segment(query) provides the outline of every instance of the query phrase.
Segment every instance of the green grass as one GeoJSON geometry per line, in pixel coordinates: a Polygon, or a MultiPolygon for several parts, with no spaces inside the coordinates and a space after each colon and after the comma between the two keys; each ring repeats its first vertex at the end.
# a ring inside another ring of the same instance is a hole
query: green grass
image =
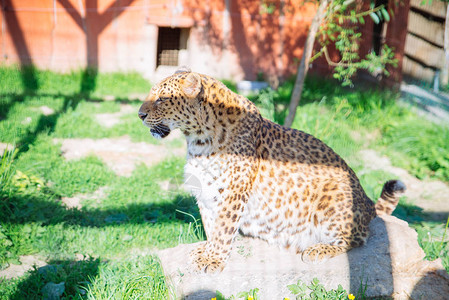
{"type": "Polygon", "coordinates": [[[434,177],[449,182],[449,127],[440,126],[436,126],[432,123],[423,121],[419,122],[415,119],[411,119],[397,124],[393,124],[391,128],[386,129],[384,134],[385,139],[382,143],[383,148],[393,149],[396,155],[394,157],[397,165],[410,169],[419,178],[434,177]],[[398,151],[401,155],[397,155],[398,151]]]}
{"type": "Polygon", "coordinates": [[[43,94],[73,96],[80,94],[88,94],[94,98],[102,97],[106,95],[111,95],[118,99],[128,100],[129,94],[148,93],[150,87],[149,82],[136,73],[97,73],[92,70],[80,70],[65,74],[56,73],[49,71],[39,70],[32,67],[27,67],[23,69],[15,67],[0,67],[0,76],[2,79],[2,84],[0,87],[0,93],[5,94],[10,94],[15,96],[23,94],[31,94],[36,93],[43,94]]]}
{"type": "Polygon", "coordinates": [[[449,235],[449,216],[446,224],[437,223],[433,222],[423,222],[416,224],[411,224],[416,230],[418,234],[420,246],[423,248],[426,254],[426,259],[433,260],[441,257],[443,261],[446,265],[446,270],[449,254],[449,245],[448,247],[449,235]]]}
{"type": "MultiPolygon", "coordinates": [[[[16,145],[18,151],[5,153],[1,161],[0,212],[0,265],[1,269],[18,262],[21,255],[37,255],[59,269],[56,273],[47,278],[35,270],[19,278],[0,282],[0,299],[41,299],[44,286],[50,282],[66,282],[63,297],[103,299],[114,297],[162,299],[169,293],[157,261],[152,256],[130,258],[129,253],[150,253],[155,250],[177,245],[180,240],[190,243],[205,238],[192,230],[191,217],[199,218],[198,210],[191,197],[182,191],[164,192],[157,182],[182,178],[184,160],[179,158],[170,158],[151,168],[140,165],[129,178],[116,176],[101,160],[94,156],[68,161],[61,156],[60,144],[54,139],[69,138],[94,138],[117,137],[129,134],[133,140],[154,142],[134,113],[125,114],[120,123],[108,129],[101,126],[95,119],[95,114],[118,112],[123,104],[130,105],[136,113],[141,102],[128,97],[129,94],[147,93],[150,85],[137,74],[96,74],[95,83],[83,82],[84,71],[64,75],[31,69],[26,77],[15,68],[0,68],[2,83],[0,90],[0,142],[16,145]],[[104,191],[99,199],[82,201],[83,209],[69,209],[61,202],[61,198],[94,192],[100,188],[104,191]],[[41,110],[42,105],[51,108],[54,112],[46,117],[41,110]],[[102,97],[112,97],[117,100],[103,101],[102,97]],[[92,259],[79,261],[79,255],[92,259]],[[113,282],[120,285],[114,289],[110,288],[113,282]]],[[[95,76],[87,71],[87,76],[95,76]]]]}
{"type": "MultiPolygon", "coordinates": [[[[182,179],[184,158],[171,157],[152,167],[139,165],[129,177],[116,176],[98,157],[91,156],[76,160],[64,160],[58,139],[67,138],[108,138],[128,135],[135,141],[155,143],[134,113],[125,114],[117,124],[110,128],[102,127],[96,119],[96,113],[118,113],[124,104],[131,106],[133,111],[137,111],[141,102],[128,96],[148,92],[150,84],[136,74],[97,74],[91,70],[61,74],[31,69],[4,68],[0,69],[0,142],[15,145],[16,151],[5,151],[0,162],[0,270],[19,261],[20,255],[35,255],[48,262],[54,272],[44,273],[37,268],[14,280],[0,279],[0,299],[42,299],[42,289],[49,283],[65,282],[64,299],[163,299],[172,292],[164,279],[159,265],[152,251],[205,239],[194,198],[179,190],[164,191],[158,183],[168,181],[175,187],[182,179]],[[67,208],[62,202],[63,197],[92,193],[101,189],[98,198],[81,200],[82,208],[67,208]],[[50,107],[55,113],[43,115],[42,106],[50,107]],[[104,97],[114,99],[105,102],[104,97]]],[[[343,89],[334,84],[313,79],[308,82],[293,126],[319,137],[345,158],[358,175],[368,195],[376,200],[386,179],[393,176],[383,171],[367,170],[357,156],[360,149],[370,147],[388,155],[393,162],[419,177],[429,177],[448,181],[447,170],[448,128],[422,120],[405,107],[396,105],[395,95],[387,92],[352,90],[343,89]]],[[[445,224],[427,221],[413,204],[402,198],[395,215],[409,221],[418,233],[420,243],[429,259],[441,257],[445,266],[449,271],[449,244],[444,236],[445,224]]],[[[288,82],[275,91],[267,90],[252,98],[265,116],[280,123],[285,118],[292,82],[288,82]]],[[[171,148],[179,145],[179,141],[169,142],[171,148]]]]}
{"type": "Polygon", "coordinates": [[[50,267],[32,270],[20,278],[2,282],[1,278],[2,289],[5,293],[0,295],[0,299],[41,299],[45,285],[49,283],[64,283],[65,288],[63,297],[73,299],[93,299],[97,300],[104,299],[167,299],[174,293],[168,287],[158,260],[153,256],[136,256],[118,261],[109,262],[88,257],[84,260],[78,261],[58,260],[50,262],[50,267]]]}
{"type": "MultiPolygon", "coordinates": [[[[411,111],[411,107],[406,105],[397,105],[396,100],[398,95],[388,91],[353,89],[343,88],[331,81],[314,78],[310,78],[306,81],[301,102],[298,108],[296,117],[292,127],[308,132],[323,140],[345,158],[349,157],[361,147],[368,147],[373,148],[392,158],[393,164],[406,169],[412,174],[420,178],[433,178],[449,182],[449,124],[436,124],[411,111]],[[371,140],[353,140],[354,133],[364,136],[379,133],[371,140]]],[[[259,106],[264,116],[281,124],[286,116],[288,104],[293,83],[289,80],[276,91],[266,90],[251,99],[259,106]]]]}
{"type": "Polygon", "coordinates": [[[87,299],[152,299],[156,300],[161,299],[169,299],[174,296],[174,291],[169,288],[166,282],[161,268],[158,262],[155,258],[151,257],[139,257],[121,262],[105,264],[99,267],[98,274],[93,282],[86,288],[87,299]]]}
{"type": "Polygon", "coordinates": [[[140,124],[139,118],[127,118],[112,128],[105,129],[94,119],[94,114],[119,112],[121,104],[130,104],[137,113],[141,102],[129,96],[148,93],[151,85],[139,75],[135,73],[126,74],[118,73],[97,74],[92,71],[79,71],[66,74],[60,74],[28,68],[21,72],[18,68],[2,67],[0,71],[1,84],[0,89],[0,122],[1,141],[7,143],[15,143],[21,148],[34,143],[34,137],[43,132],[54,133],[54,137],[69,138],[97,138],[119,136],[127,133],[134,139],[141,140],[146,131],[140,124]],[[42,105],[54,110],[53,114],[44,115],[41,109],[42,105]],[[112,97],[115,101],[103,101],[103,97],[112,97]]]}

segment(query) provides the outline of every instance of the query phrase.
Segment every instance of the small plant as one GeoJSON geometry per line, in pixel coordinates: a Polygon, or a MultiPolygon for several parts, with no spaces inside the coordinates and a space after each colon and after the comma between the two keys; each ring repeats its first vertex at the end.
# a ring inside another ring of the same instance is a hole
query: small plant
{"type": "Polygon", "coordinates": [[[237,247],[238,249],[237,253],[244,257],[245,258],[247,258],[251,256],[252,254],[252,248],[251,246],[246,249],[245,250],[245,246],[242,245],[237,247]]]}
{"type": "Polygon", "coordinates": [[[448,230],[449,224],[449,219],[448,217],[446,224],[438,222],[422,222],[410,225],[418,232],[418,241],[420,245],[426,254],[426,259],[431,260],[441,257],[443,266],[448,270],[449,268],[449,241],[447,237],[448,230]]]}
{"type": "Polygon", "coordinates": [[[180,227],[180,231],[178,239],[179,240],[179,244],[187,243],[191,243],[193,241],[201,241],[206,239],[206,237],[203,226],[200,218],[195,218],[192,214],[176,209],[176,212],[183,214],[192,218],[194,222],[191,222],[190,221],[186,232],[185,230],[184,232],[183,227],[180,227]]]}
{"type": "Polygon", "coordinates": [[[2,270],[8,267],[11,260],[15,258],[11,253],[9,250],[13,245],[13,243],[7,234],[7,232],[0,224],[0,270],[2,270]]]}
{"type": "Polygon", "coordinates": [[[13,163],[14,159],[17,154],[18,150],[19,149],[15,149],[10,151],[6,150],[3,153],[0,163],[0,188],[3,192],[4,191],[6,187],[8,187],[12,177],[13,172],[14,174],[13,163]]]}
{"type": "Polygon", "coordinates": [[[12,178],[12,185],[20,192],[24,192],[28,189],[33,189],[33,188],[39,191],[45,186],[44,181],[34,175],[29,175],[29,176],[18,170],[17,170],[15,175],[12,178]]]}
{"type": "Polygon", "coordinates": [[[340,284],[336,290],[326,291],[325,287],[321,284],[317,278],[314,278],[309,286],[307,285],[300,280],[295,284],[288,285],[288,289],[295,295],[296,299],[300,299],[303,300],[308,299],[312,300],[325,299],[339,300],[348,299],[356,299],[352,294],[348,294],[344,288],[340,284]]]}
{"type": "MultiPolygon", "coordinates": [[[[307,285],[300,280],[296,284],[292,284],[287,286],[288,288],[297,300],[320,300],[324,299],[329,300],[348,300],[363,299],[365,298],[363,289],[361,289],[359,295],[357,297],[352,294],[348,294],[346,290],[341,285],[340,284],[336,290],[332,289],[328,291],[325,288],[319,281],[317,278],[314,278],[311,283],[307,285]]],[[[230,297],[226,297],[218,291],[216,291],[216,297],[211,298],[211,300],[234,300],[238,299],[251,300],[256,300],[260,299],[259,291],[258,287],[253,289],[250,289],[247,293],[246,291],[238,293],[236,296],[232,295],[230,297]]],[[[284,297],[283,300],[290,300],[290,297],[284,297]]]]}
{"type": "Polygon", "coordinates": [[[244,291],[237,294],[236,296],[232,295],[229,297],[228,298],[218,291],[216,291],[216,297],[210,299],[213,300],[234,300],[238,299],[251,300],[260,300],[259,291],[260,290],[257,288],[252,289],[248,290],[250,291],[244,291]]]}
{"type": "Polygon", "coordinates": [[[242,298],[246,300],[256,300],[260,299],[259,296],[259,289],[257,288],[253,289],[252,289],[248,292],[241,292],[237,294],[237,298],[240,299],[242,298]]]}

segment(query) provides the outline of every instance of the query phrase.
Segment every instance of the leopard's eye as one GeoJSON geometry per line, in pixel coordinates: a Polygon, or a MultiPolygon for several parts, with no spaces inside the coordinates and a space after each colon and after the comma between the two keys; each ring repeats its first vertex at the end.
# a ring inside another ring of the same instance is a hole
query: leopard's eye
{"type": "Polygon", "coordinates": [[[156,101],[156,103],[161,103],[169,99],[170,98],[164,97],[159,97],[156,101]]]}

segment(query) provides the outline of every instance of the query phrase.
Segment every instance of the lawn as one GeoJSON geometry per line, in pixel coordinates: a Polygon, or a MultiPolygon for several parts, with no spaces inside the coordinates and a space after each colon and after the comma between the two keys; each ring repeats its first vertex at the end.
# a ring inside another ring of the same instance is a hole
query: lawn
{"type": "MultiPolygon", "coordinates": [[[[182,141],[157,141],[151,137],[136,115],[141,102],[139,98],[149,91],[150,84],[137,74],[96,74],[90,70],[63,74],[31,69],[20,70],[2,67],[0,73],[0,142],[11,146],[3,154],[0,166],[0,270],[19,263],[22,256],[33,256],[49,264],[43,268],[35,268],[17,278],[0,280],[0,299],[39,299],[51,289],[61,290],[65,299],[165,299],[173,292],[166,283],[156,257],[152,254],[155,250],[202,240],[204,236],[194,222],[199,216],[194,199],[175,184],[168,190],[162,186],[164,182],[175,183],[182,181],[184,158],[172,155],[152,165],[138,164],[129,176],[119,176],[102,159],[93,155],[71,160],[65,159],[60,148],[64,139],[102,139],[129,136],[132,141],[175,148],[182,145],[182,141]],[[116,114],[121,112],[118,123],[105,127],[98,122],[97,114],[116,114]],[[82,198],[78,206],[68,207],[63,199],[94,194],[98,196],[82,198]]],[[[369,148],[389,157],[394,165],[405,169],[420,179],[437,179],[449,183],[449,127],[437,125],[418,116],[409,107],[397,104],[395,93],[342,88],[334,83],[312,78],[306,84],[294,127],[312,134],[323,140],[345,159],[356,172],[369,196],[376,200],[386,178],[394,176],[383,171],[366,169],[358,154],[360,150],[369,148]]],[[[405,197],[394,215],[408,221],[418,231],[419,241],[430,260],[442,256],[445,267],[449,271],[449,243],[443,236],[447,227],[446,222],[430,220],[405,197]]],[[[288,82],[275,91],[267,90],[251,97],[266,117],[278,122],[283,119],[292,83],[288,82]]]]}

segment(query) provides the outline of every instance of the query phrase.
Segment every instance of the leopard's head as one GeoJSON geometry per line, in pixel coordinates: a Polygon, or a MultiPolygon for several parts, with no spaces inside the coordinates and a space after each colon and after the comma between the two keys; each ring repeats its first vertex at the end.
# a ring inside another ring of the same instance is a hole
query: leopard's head
{"type": "Polygon", "coordinates": [[[157,138],[164,138],[170,134],[171,130],[179,128],[184,131],[194,129],[196,125],[195,115],[198,110],[199,101],[197,99],[200,95],[202,88],[201,78],[199,74],[189,71],[191,70],[181,69],[171,76],[152,87],[149,94],[139,110],[138,115],[145,126],[149,127],[152,135],[157,138]]]}

